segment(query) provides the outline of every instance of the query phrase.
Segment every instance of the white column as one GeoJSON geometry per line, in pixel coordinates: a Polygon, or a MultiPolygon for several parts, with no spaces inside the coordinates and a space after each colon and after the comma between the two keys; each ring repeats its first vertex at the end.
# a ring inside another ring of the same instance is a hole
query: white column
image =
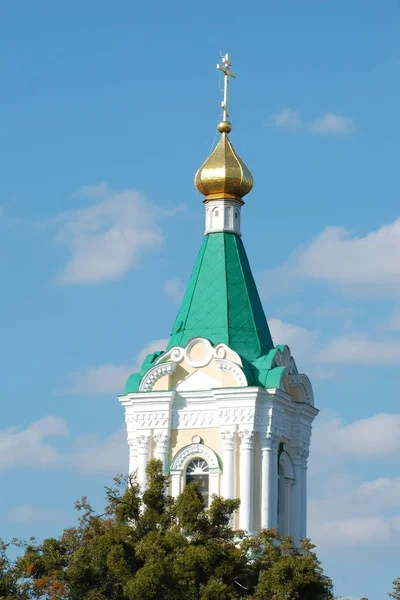
{"type": "Polygon", "coordinates": [[[278,462],[277,458],[278,444],[278,439],[274,434],[268,433],[262,440],[261,491],[261,528],[277,528],[278,477],[278,462]]]}
{"type": "Polygon", "coordinates": [[[209,503],[211,503],[213,494],[214,495],[218,495],[220,494],[219,487],[220,473],[219,469],[211,470],[210,469],[209,476],[209,503]]]}
{"type": "Polygon", "coordinates": [[[285,483],[284,488],[285,499],[284,526],[284,535],[291,535],[291,496],[292,492],[291,489],[293,480],[285,478],[284,483],[285,483]]]}
{"type": "Polygon", "coordinates": [[[307,466],[309,451],[307,447],[303,451],[301,461],[301,469],[302,491],[302,509],[300,531],[300,538],[302,539],[307,536],[307,466]]]}
{"type": "Polygon", "coordinates": [[[235,491],[234,487],[235,481],[235,442],[236,436],[235,431],[229,430],[221,430],[221,436],[223,443],[223,479],[222,494],[225,499],[230,499],[235,497],[235,491]]]}
{"type": "Polygon", "coordinates": [[[148,434],[143,434],[143,433],[137,436],[138,460],[138,482],[143,493],[146,485],[146,468],[149,461],[149,457],[151,436],[148,434]]]}
{"type": "Polygon", "coordinates": [[[155,458],[161,460],[163,467],[163,473],[167,475],[168,469],[169,442],[169,435],[165,432],[159,432],[154,435],[155,447],[155,458]]]}
{"type": "Polygon", "coordinates": [[[291,531],[295,545],[298,546],[301,535],[302,509],[302,480],[301,457],[302,449],[299,447],[293,447],[292,459],[294,470],[295,480],[292,489],[291,516],[291,531]]]}
{"type": "Polygon", "coordinates": [[[171,493],[172,497],[176,499],[179,495],[180,494],[180,490],[181,472],[179,471],[177,472],[172,472],[171,475],[171,493]]]}
{"type": "Polygon", "coordinates": [[[254,441],[254,432],[249,430],[238,431],[241,440],[240,457],[240,500],[241,502],[239,512],[239,528],[252,533],[253,519],[253,490],[254,486],[253,467],[254,441]]]}
{"type": "Polygon", "coordinates": [[[128,438],[129,454],[129,475],[133,475],[136,473],[137,467],[137,443],[136,438],[130,438],[129,440],[128,438]]]}

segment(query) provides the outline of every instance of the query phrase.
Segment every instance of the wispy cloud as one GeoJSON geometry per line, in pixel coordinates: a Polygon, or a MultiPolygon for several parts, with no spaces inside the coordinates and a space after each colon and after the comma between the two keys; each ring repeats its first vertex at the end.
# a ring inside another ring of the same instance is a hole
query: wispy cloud
{"type": "Polygon", "coordinates": [[[164,240],[156,218],[156,209],[140,194],[132,190],[115,193],[108,190],[106,182],[93,186],[85,186],[78,193],[92,199],[106,196],[103,200],[80,209],[67,212],[58,217],[57,223],[60,228],[56,238],[57,243],[66,246],[70,253],[70,258],[58,277],[58,282],[64,284],[93,284],[116,279],[137,266],[143,253],[158,249],[164,240]]]}
{"type": "Polygon", "coordinates": [[[351,460],[393,460],[397,462],[400,460],[400,413],[380,413],[348,423],[337,417],[324,417],[322,413],[315,422],[313,434],[310,462],[310,469],[312,473],[325,472],[329,466],[351,460]]]}
{"type": "Polygon", "coordinates": [[[346,135],[352,133],[355,129],[355,123],[353,119],[332,113],[325,113],[319,118],[309,121],[302,119],[299,112],[290,108],[283,108],[279,113],[272,115],[264,121],[264,125],[289,132],[303,132],[320,135],[346,135]]]}
{"type": "Polygon", "coordinates": [[[6,514],[5,519],[8,522],[12,524],[29,524],[35,522],[57,522],[64,518],[65,514],[61,511],[53,509],[47,509],[37,508],[30,504],[25,504],[27,505],[16,506],[6,514]]]}
{"type": "Polygon", "coordinates": [[[53,416],[47,416],[34,422],[25,428],[11,428],[0,430],[0,469],[7,469],[18,466],[50,466],[55,464],[59,461],[60,457],[58,450],[49,442],[49,438],[56,437],[64,437],[68,434],[68,429],[63,419],[53,416]]]}
{"type": "Polygon", "coordinates": [[[85,185],[75,192],[74,196],[76,196],[91,199],[100,199],[105,198],[112,195],[113,193],[108,186],[108,183],[105,181],[100,182],[100,183],[92,185],[85,185]]]}
{"type": "Polygon", "coordinates": [[[144,359],[149,353],[165,349],[168,343],[167,339],[162,338],[151,342],[143,347],[139,352],[135,360],[130,364],[115,365],[110,363],[96,366],[70,373],[68,376],[68,383],[65,390],[67,393],[84,394],[103,394],[112,395],[122,393],[127,378],[130,374],[139,370],[144,359]]]}
{"type": "Polygon", "coordinates": [[[169,279],[164,282],[162,286],[163,291],[175,304],[179,304],[183,297],[185,291],[185,287],[182,281],[178,279],[169,279]]]}
{"type": "Polygon", "coordinates": [[[300,358],[304,361],[307,359],[307,355],[312,349],[318,337],[318,331],[310,331],[302,327],[290,323],[284,322],[279,319],[273,318],[268,321],[272,337],[275,345],[281,344],[285,344],[289,346],[294,356],[300,358]]]}
{"type": "MultiPolygon", "coordinates": [[[[84,435],[71,438],[67,424],[61,417],[47,416],[31,423],[26,429],[14,428],[0,430],[0,470],[7,470],[19,467],[71,469],[76,471],[92,473],[102,473],[113,475],[126,470],[127,453],[125,428],[124,426],[114,433],[103,439],[95,435],[84,435]],[[61,438],[63,442],[63,450],[58,447],[61,438]]],[[[23,505],[11,513],[10,517],[16,522],[27,522],[32,518],[43,520],[43,515],[35,509],[29,505],[23,505]]]]}
{"type": "Polygon", "coordinates": [[[387,339],[370,339],[364,334],[351,334],[338,337],[332,340],[315,356],[315,360],[323,363],[372,366],[377,365],[396,365],[400,364],[400,341],[387,339]]]}
{"type": "Polygon", "coordinates": [[[400,246],[400,218],[363,236],[357,236],[342,227],[328,227],[321,231],[312,241],[297,248],[285,263],[276,269],[264,271],[260,278],[261,292],[265,295],[273,294],[275,290],[287,292],[289,282],[295,283],[302,279],[332,283],[343,291],[363,296],[400,296],[400,263],[398,259],[400,246]]]}

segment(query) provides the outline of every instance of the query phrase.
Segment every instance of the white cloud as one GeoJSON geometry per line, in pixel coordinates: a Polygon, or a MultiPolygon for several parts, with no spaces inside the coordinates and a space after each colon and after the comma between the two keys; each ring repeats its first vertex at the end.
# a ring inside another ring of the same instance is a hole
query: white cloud
{"type": "Polygon", "coordinates": [[[312,121],[306,121],[301,118],[299,112],[290,108],[284,108],[278,113],[271,116],[265,121],[265,125],[274,127],[283,130],[293,132],[300,131],[313,134],[326,135],[340,135],[352,133],[355,129],[355,123],[353,119],[332,113],[325,113],[319,118],[312,121]]]}
{"type": "Polygon", "coordinates": [[[355,124],[353,119],[330,113],[326,113],[320,118],[308,124],[309,129],[312,133],[321,134],[351,134],[355,129],[355,124]]]}
{"type": "Polygon", "coordinates": [[[389,317],[386,322],[383,323],[384,328],[393,331],[400,331],[400,306],[396,306],[395,308],[389,317]]]}
{"type": "Polygon", "coordinates": [[[289,283],[301,279],[328,282],[337,286],[341,289],[358,295],[371,296],[398,296],[400,292],[400,262],[397,258],[400,254],[400,218],[391,223],[359,237],[341,227],[327,227],[310,243],[296,249],[286,263],[275,269],[264,272],[261,283],[262,290],[266,295],[272,293],[270,290],[287,291],[289,283]],[[271,279],[276,281],[276,285],[271,285],[271,279]]]}
{"type": "Polygon", "coordinates": [[[136,359],[136,364],[133,370],[139,370],[144,360],[147,355],[153,352],[160,351],[164,351],[168,345],[169,339],[167,338],[161,338],[150,342],[143,347],[139,352],[136,359]]]}
{"type": "Polygon", "coordinates": [[[7,522],[14,524],[29,524],[35,522],[40,522],[59,521],[65,516],[61,511],[53,509],[42,509],[36,508],[30,504],[26,504],[14,508],[7,513],[6,518],[7,522]]]}
{"type": "Polygon", "coordinates": [[[67,386],[66,391],[70,393],[83,394],[103,394],[112,395],[122,393],[127,377],[134,371],[133,367],[128,365],[123,365],[104,364],[68,374],[69,383],[67,386]]]}
{"type": "Polygon", "coordinates": [[[171,279],[165,281],[162,286],[162,289],[165,294],[170,297],[170,298],[174,303],[179,304],[183,297],[185,291],[185,287],[182,281],[178,279],[171,279]]]}
{"type": "Polygon", "coordinates": [[[120,473],[126,473],[128,469],[128,451],[126,429],[124,425],[120,429],[103,440],[99,439],[96,435],[86,435],[82,436],[76,441],[74,451],[67,459],[70,465],[80,471],[91,473],[101,473],[114,476],[120,473]]]}
{"type": "Polygon", "coordinates": [[[342,477],[334,475],[330,477],[321,485],[319,493],[309,499],[310,530],[309,534],[318,546],[329,552],[335,552],[354,547],[369,549],[373,546],[397,544],[398,537],[400,530],[400,516],[392,509],[398,509],[400,500],[400,478],[384,478],[360,483],[350,477],[342,477]]]}
{"type": "Polygon", "coordinates": [[[313,433],[310,460],[310,472],[315,473],[327,472],[334,465],[349,460],[387,460],[400,461],[400,414],[380,413],[375,415],[346,424],[339,417],[332,417],[324,418],[323,414],[318,417],[313,426],[313,433]]]}
{"type": "Polygon", "coordinates": [[[308,330],[302,327],[273,318],[268,321],[272,337],[275,345],[282,344],[288,345],[299,369],[303,371],[303,366],[306,365],[306,370],[308,375],[312,381],[318,381],[330,379],[336,374],[335,370],[320,364],[315,364],[315,358],[316,347],[319,342],[319,332],[308,330]]]}
{"type": "Polygon", "coordinates": [[[392,340],[373,340],[364,335],[358,334],[352,334],[339,337],[332,340],[315,356],[315,360],[324,363],[372,366],[381,364],[384,365],[395,365],[400,364],[400,341],[392,340]]]}
{"type": "Polygon", "coordinates": [[[50,437],[65,437],[68,432],[67,426],[63,419],[53,416],[48,416],[34,422],[25,429],[15,428],[9,428],[0,431],[0,469],[6,469],[18,466],[50,466],[56,464],[60,459],[60,455],[57,449],[48,443],[47,439],[50,437]]]}
{"type": "Polygon", "coordinates": [[[108,196],[112,195],[112,191],[110,190],[106,181],[103,181],[99,183],[94,185],[86,185],[81,187],[74,195],[90,199],[98,199],[105,198],[108,196]]]}
{"type": "Polygon", "coordinates": [[[281,344],[285,344],[289,346],[293,355],[300,358],[306,361],[307,355],[312,348],[318,336],[318,332],[313,331],[309,331],[302,327],[292,324],[284,322],[279,319],[272,318],[268,321],[272,337],[275,345],[281,344]]]}
{"type": "MultiPolygon", "coordinates": [[[[6,470],[17,467],[54,468],[72,469],[80,472],[114,474],[126,471],[127,452],[125,425],[103,440],[94,435],[82,435],[74,439],[68,438],[69,446],[62,451],[57,448],[57,442],[68,435],[68,427],[64,420],[58,417],[48,416],[32,423],[26,429],[11,428],[0,431],[0,469],[6,470]],[[51,444],[48,440],[49,437],[55,438],[51,444]]],[[[27,522],[31,519],[44,520],[45,515],[30,506],[26,505],[15,509],[9,516],[16,522],[27,522]]],[[[47,510],[48,518],[52,518],[51,514],[47,510]]]]}
{"type": "MultiPolygon", "coordinates": [[[[162,242],[162,235],[156,220],[156,211],[138,192],[128,190],[118,193],[111,193],[106,199],[87,207],[68,212],[60,216],[57,220],[62,225],[55,241],[66,246],[71,253],[71,257],[59,276],[58,281],[64,284],[91,284],[116,279],[138,265],[142,252],[158,249],[162,242]]],[[[98,186],[86,186],[86,196],[92,188],[92,197],[99,194],[99,190],[93,192],[93,188],[104,187],[104,182],[98,186]]]]}
{"type": "Polygon", "coordinates": [[[354,310],[350,308],[345,307],[341,304],[329,303],[325,303],[316,307],[313,311],[316,316],[331,319],[333,320],[346,321],[350,320],[354,315],[354,310]]]}
{"type": "Polygon", "coordinates": [[[110,395],[122,393],[128,376],[133,373],[139,370],[145,357],[152,352],[165,350],[169,340],[163,338],[151,342],[142,348],[139,352],[133,364],[124,364],[120,365],[106,364],[100,365],[86,369],[79,370],[68,375],[68,383],[65,392],[81,394],[105,394],[110,395]]]}

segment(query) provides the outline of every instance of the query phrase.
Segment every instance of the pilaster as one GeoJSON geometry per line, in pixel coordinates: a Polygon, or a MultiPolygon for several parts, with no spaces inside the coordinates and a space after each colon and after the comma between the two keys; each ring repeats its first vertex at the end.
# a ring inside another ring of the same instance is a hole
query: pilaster
{"type": "Polygon", "coordinates": [[[235,485],[236,455],[236,433],[234,429],[221,429],[221,437],[223,444],[223,497],[227,499],[235,497],[235,485]]]}
{"type": "Polygon", "coordinates": [[[278,500],[278,460],[277,455],[278,451],[279,437],[271,431],[261,437],[261,528],[277,528],[278,500]]]}
{"type": "Polygon", "coordinates": [[[254,477],[254,431],[249,429],[239,430],[239,436],[241,441],[240,450],[240,505],[239,528],[252,533],[253,527],[253,499],[254,477]]]}

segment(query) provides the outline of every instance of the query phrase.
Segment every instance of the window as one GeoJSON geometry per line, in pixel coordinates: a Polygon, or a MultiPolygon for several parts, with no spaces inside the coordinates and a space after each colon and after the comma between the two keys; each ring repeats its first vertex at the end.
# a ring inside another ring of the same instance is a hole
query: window
{"type": "Polygon", "coordinates": [[[187,465],[186,470],[186,485],[194,481],[199,483],[199,490],[203,498],[205,506],[208,507],[209,495],[209,468],[208,464],[204,459],[200,458],[195,458],[187,465]]]}

